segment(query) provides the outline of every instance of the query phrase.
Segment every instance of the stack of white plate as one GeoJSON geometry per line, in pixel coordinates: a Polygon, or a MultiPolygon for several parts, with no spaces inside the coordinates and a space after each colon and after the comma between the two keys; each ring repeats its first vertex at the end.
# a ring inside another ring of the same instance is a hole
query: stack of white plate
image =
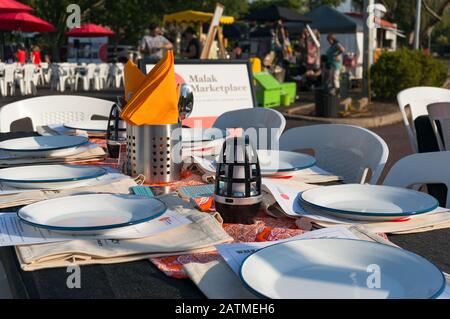
{"type": "Polygon", "coordinates": [[[58,198],[44,201],[25,206],[18,211],[18,217],[25,223],[41,228],[66,234],[87,235],[95,235],[104,234],[112,230],[139,224],[152,220],[164,214],[167,208],[165,203],[155,198],[150,198],[134,195],[112,194],[89,194],[58,198]]]}
{"type": "Polygon", "coordinates": [[[88,183],[95,179],[100,177],[106,174],[106,169],[98,166],[76,165],[31,165],[33,166],[15,167],[0,169],[0,183],[7,186],[24,189],[58,189],[70,187],[79,187],[88,183]]]}
{"type": "MultiPolygon", "coordinates": [[[[261,173],[264,176],[282,175],[291,174],[297,171],[312,167],[316,164],[316,160],[314,157],[304,154],[294,152],[273,150],[257,150],[261,173]]],[[[209,161],[205,159],[199,159],[200,164],[205,171],[215,172],[217,163],[219,156],[217,156],[215,160],[209,161]]]]}
{"type": "Polygon", "coordinates": [[[350,220],[373,221],[387,221],[398,220],[430,212],[438,207],[438,201],[433,197],[427,194],[413,190],[404,188],[376,185],[346,184],[348,185],[325,186],[308,190],[299,194],[297,199],[305,210],[314,213],[320,213],[350,220]]]}
{"type": "Polygon", "coordinates": [[[257,296],[276,299],[424,299],[437,297],[445,290],[445,279],[442,272],[434,265],[422,257],[402,249],[378,243],[357,240],[335,239],[314,239],[310,240],[295,240],[273,245],[258,251],[249,256],[243,263],[240,270],[240,276],[245,286],[257,296]]]}
{"type": "Polygon", "coordinates": [[[88,121],[83,121],[64,123],[64,127],[71,129],[81,130],[86,131],[89,133],[105,133],[107,132],[108,122],[107,120],[86,120],[88,121]]]}
{"type": "Polygon", "coordinates": [[[60,157],[72,155],[82,152],[83,150],[80,146],[88,142],[88,138],[83,136],[74,136],[59,135],[55,136],[41,136],[12,139],[0,142],[0,150],[11,156],[22,157],[60,157]]]}
{"type": "Polygon", "coordinates": [[[216,141],[222,141],[230,134],[226,130],[222,130],[217,128],[205,128],[207,129],[199,128],[182,128],[182,137],[183,147],[188,147],[192,148],[201,146],[207,143],[210,143],[216,141]]]}

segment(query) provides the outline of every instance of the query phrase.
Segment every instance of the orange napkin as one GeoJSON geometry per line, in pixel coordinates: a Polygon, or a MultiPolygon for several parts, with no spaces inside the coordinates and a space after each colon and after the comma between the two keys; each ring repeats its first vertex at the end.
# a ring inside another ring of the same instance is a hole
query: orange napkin
{"type": "Polygon", "coordinates": [[[133,94],[137,91],[140,86],[144,81],[145,80],[145,76],[137,66],[130,60],[128,60],[128,61],[124,67],[124,75],[125,101],[128,101],[133,94]],[[131,96],[130,95],[131,92],[131,96]]]}
{"type": "Polygon", "coordinates": [[[174,124],[178,122],[178,108],[177,104],[178,100],[174,69],[174,60],[173,53],[170,49],[165,55],[145,78],[138,90],[134,93],[124,109],[121,113],[121,118],[127,122],[134,125],[149,125],[174,124]]]}

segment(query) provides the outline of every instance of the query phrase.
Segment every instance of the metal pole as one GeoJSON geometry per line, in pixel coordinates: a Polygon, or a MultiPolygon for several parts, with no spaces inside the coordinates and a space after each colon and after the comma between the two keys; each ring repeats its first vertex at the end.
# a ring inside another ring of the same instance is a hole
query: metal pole
{"type": "Polygon", "coordinates": [[[415,29],[414,44],[414,49],[418,50],[420,47],[420,38],[421,18],[421,14],[422,0],[417,0],[416,17],[415,29]]]}
{"type": "Polygon", "coordinates": [[[374,0],[364,0],[364,24],[363,22],[364,30],[364,46],[363,69],[363,92],[364,96],[368,98],[370,103],[371,94],[370,89],[370,68],[373,63],[373,55],[374,47],[373,49],[374,39],[374,33],[377,30],[373,28],[372,29],[373,21],[369,21],[374,18],[373,16],[373,12],[371,12],[374,6],[374,0]]]}

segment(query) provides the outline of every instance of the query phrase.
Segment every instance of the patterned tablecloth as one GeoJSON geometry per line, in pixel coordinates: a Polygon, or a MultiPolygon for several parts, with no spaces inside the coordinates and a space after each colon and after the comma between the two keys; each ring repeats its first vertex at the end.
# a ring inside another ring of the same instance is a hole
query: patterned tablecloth
{"type": "MultiPolygon", "coordinates": [[[[302,234],[305,230],[299,229],[292,218],[275,218],[268,215],[264,212],[260,211],[253,224],[249,225],[235,224],[223,224],[225,231],[237,242],[248,242],[273,241],[287,238],[302,234]]],[[[217,259],[221,256],[216,252],[206,253],[156,258],[151,258],[150,261],[163,272],[169,276],[176,278],[188,278],[183,269],[183,265],[191,262],[206,263],[217,259]]],[[[200,176],[188,171],[182,173],[182,180],[169,184],[174,191],[179,187],[184,186],[204,184],[200,176]]],[[[103,165],[118,168],[118,159],[108,159],[90,164],[99,165],[103,165]]],[[[92,138],[91,141],[100,145],[106,148],[105,139],[92,138]]]]}

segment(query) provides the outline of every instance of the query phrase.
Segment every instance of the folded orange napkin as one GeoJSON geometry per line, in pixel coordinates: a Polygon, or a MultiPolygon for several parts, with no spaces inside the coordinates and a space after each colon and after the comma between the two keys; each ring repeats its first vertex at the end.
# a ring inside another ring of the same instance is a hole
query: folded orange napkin
{"type": "Polygon", "coordinates": [[[178,123],[178,108],[177,104],[178,100],[176,81],[175,80],[173,51],[169,50],[165,55],[145,78],[137,90],[133,94],[120,115],[122,119],[131,124],[136,125],[150,125],[173,124],[178,123]]]}
{"type": "Polygon", "coordinates": [[[144,81],[145,80],[145,76],[137,66],[130,60],[128,60],[124,67],[124,81],[125,95],[124,97],[127,102],[131,97],[139,88],[144,81]]]}

